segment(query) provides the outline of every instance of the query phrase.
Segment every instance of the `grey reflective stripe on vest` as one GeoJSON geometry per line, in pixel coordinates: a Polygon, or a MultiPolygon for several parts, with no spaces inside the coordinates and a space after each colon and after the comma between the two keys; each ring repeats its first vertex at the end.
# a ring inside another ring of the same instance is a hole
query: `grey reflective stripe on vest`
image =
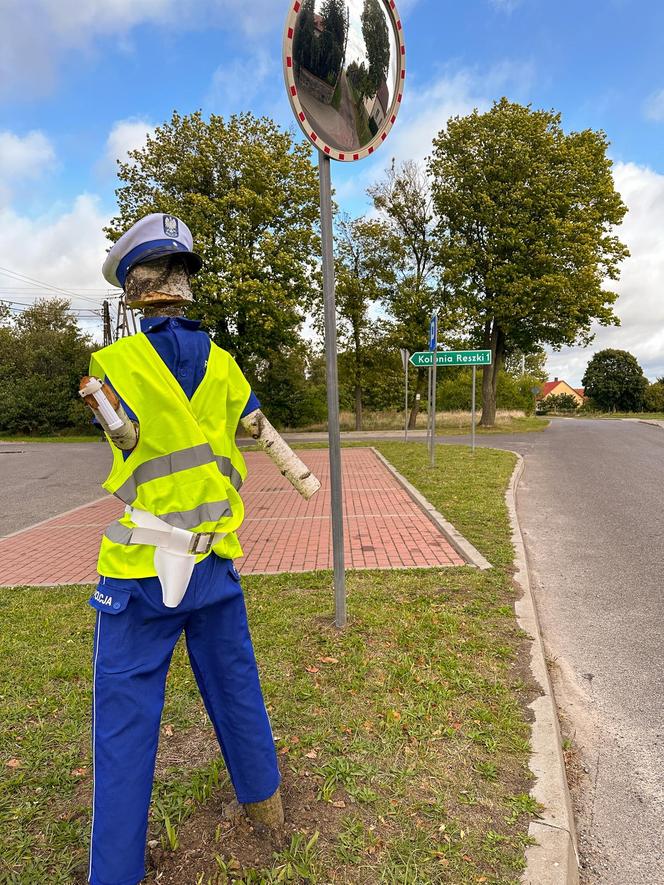
{"type": "MultiPolygon", "coordinates": [[[[206,522],[212,522],[216,523],[222,518],[232,516],[232,509],[228,501],[215,502],[203,504],[191,510],[164,514],[158,514],[160,519],[177,528],[191,530],[196,526],[206,522]]],[[[116,520],[107,528],[104,534],[112,542],[124,545],[130,545],[133,530],[116,520]]]]}
{"type": "Polygon", "coordinates": [[[217,456],[216,459],[217,464],[220,471],[224,476],[228,478],[232,485],[236,490],[240,489],[243,483],[242,477],[238,470],[233,466],[230,459],[226,456],[217,456]]]}
{"type": "Polygon", "coordinates": [[[205,443],[194,447],[177,451],[171,454],[157,457],[139,465],[133,473],[114,493],[120,500],[131,505],[136,499],[138,486],[149,481],[166,477],[177,472],[201,466],[208,463],[216,463],[222,475],[228,478],[234,488],[239,489],[242,484],[242,479],[239,473],[233,466],[229,458],[225,456],[215,456],[209,444],[205,443]]]}
{"type": "Polygon", "coordinates": [[[130,544],[132,533],[132,529],[125,526],[118,521],[116,521],[109,525],[104,534],[105,537],[111,541],[118,544],[126,545],[130,544]]]}
{"type": "Polygon", "coordinates": [[[158,514],[159,518],[171,525],[175,527],[188,530],[192,530],[197,525],[207,522],[217,522],[222,518],[227,517],[232,515],[232,511],[229,501],[223,501],[203,504],[188,511],[174,512],[163,514],[158,514]]]}

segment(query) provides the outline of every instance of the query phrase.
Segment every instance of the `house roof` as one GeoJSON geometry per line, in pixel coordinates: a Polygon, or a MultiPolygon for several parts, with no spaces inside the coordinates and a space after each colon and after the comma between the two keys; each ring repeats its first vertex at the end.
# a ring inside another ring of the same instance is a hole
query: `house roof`
{"type": "Polygon", "coordinates": [[[550,395],[554,389],[561,385],[563,385],[569,389],[574,391],[577,395],[583,398],[585,397],[585,388],[573,388],[562,379],[556,379],[554,380],[545,382],[542,387],[539,398],[543,399],[550,395]]]}
{"type": "Polygon", "coordinates": [[[560,383],[559,379],[554,381],[549,381],[545,382],[541,390],[540,395],[543,399],[550,394],[560,383]]]}

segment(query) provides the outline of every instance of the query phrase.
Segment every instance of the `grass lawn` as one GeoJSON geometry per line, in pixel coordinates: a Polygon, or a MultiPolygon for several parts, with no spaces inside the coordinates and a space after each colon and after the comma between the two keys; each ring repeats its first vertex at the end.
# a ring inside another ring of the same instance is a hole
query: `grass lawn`
{"type": "MultiPolygon", "coordinates": [[[[350,625],[341,633],[332,626],[332,575],[328,572],[243,579],[257,656],[281,762],[288,825],[282,844],[267,844],[241,819],[223,814],[233,796],[181,645],[177,648],[169,678],[151,822],[153,871],[147,879],[164,885],[291,882],[296,883],[516,883],[523,867],[529,819],[537,810],[529,796],[529,728],[524,710],[530,700],[524,638],[514,619],[510,532],[503,496],[515,459],[508,453],[448,446],[434,471],[428,468],[426,448],[419,444],[384,443],[377,448],[485,554],[496,568],[483,574],[471,568],[347,573],[350,625]]],[[[58,885],[75,881],[72,870],[86,858],[91,787],[89,720],[93,611],[86,606],[89,587],[0,589],[0,616],[3,639],[0,649],[0,778],[0,882],[18,885],[58,885]]]]}
{"type": "Polygon", "coordinates": [[[664,413],[634,412],[627,412],[601,413],[600,412],[576,415],[573,413],[572,417],[597,419],[604,420],[621,420],[627,418],[642,420],[646,421],[651,420],[664,420],[664,413]]]}
{"type": "MultiPolygon", "coordinates": [[[[525,416],[523,412],[504,411],[497,413],[495,427],[486,429],[476,425],[477,433],[519,433],[545,430],[551,422],[548,418],[537,416],[525,416]]],[[[404,412],[366,412],[363,417],[363,431],[404,431],[404,412]]],[[[441,412],[437,414],[437,434],[442,435],[454,435],[471,432],[471,412],[441,412]]],[[[342,411],[340,415],[340,428],[342,432],[355,432],[355,417],[353,413],[342,411]]],[[[318,432],[327,432],[327,426],[324,422],[299,428],[288,428],[281,432],[299,433],[318,432]]],[[[427,430],[427,418],[424,412],[417,416],[416,430],[427,430]]]]}

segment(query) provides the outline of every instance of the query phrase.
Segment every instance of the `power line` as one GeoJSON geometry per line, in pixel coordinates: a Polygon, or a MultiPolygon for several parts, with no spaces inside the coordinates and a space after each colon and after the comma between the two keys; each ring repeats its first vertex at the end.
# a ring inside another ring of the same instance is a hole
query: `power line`
{"type": "MultiPolygon", "coordinates": [[[[101,311],[97,312],[66,311],[69,315],[78,319],[93,320],[93,319],[100,320],[102,317],[101,311]]],[[[15,315],[21,315],[30,312],[26,309],[14,307],[8,307],[8,310],[15,315]]]]}
{"type": "MultiPolygon", "coordinates": [[[[12,304],[25,307],[32,308],[40,304],[49,303],[53,303],[54,299],[43,299],[41,301],[19,301],[7,296],[0,295],[0,302],[7,304],[12,304]]],[[[71,309],[75,310],[94,311],[95,307],[88,307],[85,306],[81,307],[65,308],[66,310],[71,309]]],[[[99,305],[99,309],[101,310],[102,305],[99,305]]]]}
{"type": "MultiPolygon", "coordinates": [[[[27,312],[33,308],[35,304],[27,304],[0,298],[0,304],[5,306],[12,312],[21,314],[27,312]]],[[[100,306],[100,310],[96,310],[85,308],[65,308],[65,312],[71,314],[84,318],[101,317],[102,313],[102,309],[100,306]]]]}
{"type": "MultiPolygon", "coordinates": [[[[87,293],[98,292],[104,295],[107,300],[112,300],[121,298],[122,294],[115,289],[91,288],[81,288],[71,287],[70,291],[78,297],[78,293],[86,292],[87,293]]],[[[26,293],[35,291],[38,292],[43,291],[44,286],[18,286],[0,286],[0,292],[6,291],[11,292],[26,293]]]]}
{"type": "Polygon", "coordinates": [[[57,286],[52,285],[18,272],[0,266],[0,274],[10,277],[12,279],[16,279],[23,283],[28,282],[35,284],[39,287],[51,290],[68,296],[72,298],[76,298],[89,301],[97,305],[100,303],[97,300],[57,286]]]}

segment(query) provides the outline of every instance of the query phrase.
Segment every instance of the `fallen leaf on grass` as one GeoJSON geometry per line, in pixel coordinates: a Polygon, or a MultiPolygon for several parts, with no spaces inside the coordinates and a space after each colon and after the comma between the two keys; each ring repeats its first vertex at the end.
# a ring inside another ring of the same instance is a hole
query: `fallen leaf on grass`
{"type": "Polygon", "coordinates": [[[333,807],[342,809],[346,807],[346,805],[345,801],[341,800],[337,801],[332,802],[333,807]]]}
{"type": "Polygon", "coordinates": [[[333,657],[319,657],[318,659],[320,662],[332,664],[338,664],[339,660],[333,657]]]}
{"type": "Polygon", "coordinates": [[[173,736],[174,730],[172,725],[169,724],[164,726],[162,730],[164,735],[169,737],[173,736]]]}
{"type": "Polygon", "coordinates": [[[318,755],[316,751],[313,750],[305,754],[306,758],[313,759],[319,758],[318,757],[318,755]]]}
{"type": "Polygon", "coordinates": [[[314,666],[308,666],[305,668],[308,673],[314,674],[319,673],[320,669],[314,666]]]}
{"type": "Polygon", "coordinates": [[[21,760],[15,758],[11,758],[5,763],[7,767],[12,769],[16,769],[22,766],[21,760]]]}
{"type": "Polygon", "coordinates": [[[88,769],[85,767],[80,767],[82,768],[77,768],[72,770],[71,775],[75,777],[84,777],[87,773],[88,769]]]}

